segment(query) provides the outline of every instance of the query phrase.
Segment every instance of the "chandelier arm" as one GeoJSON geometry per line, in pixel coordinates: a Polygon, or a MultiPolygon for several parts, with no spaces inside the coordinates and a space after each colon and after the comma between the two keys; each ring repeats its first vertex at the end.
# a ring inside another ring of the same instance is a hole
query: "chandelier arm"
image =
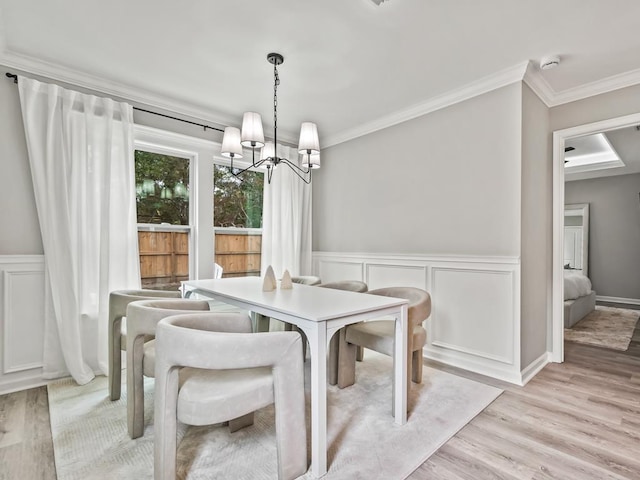
{"type": "Polygon", "coordinates": [[[256,164],[255,159],[255,149],[253,149],[252,152],[252,164],[236,173],[233,170],[233,154],[231,157],[230,171],[232,175],[233,175],[241,180],[240,175],[241,175],[253,168],[254,169],[259,167],[268,159],[265,159],[259,160],[256,164]]]}
{"type": "Polygon", "coordinates": [[[303,181],[307,184],[311,184],[311,173],[312,169],[310,167],[308,171],[305,171],[299,167],[288,160],[286,159],[282,159],[282,162],[289,166],[296,175],[303,181]],[[309,174],[308,179],[299,173],[299,171],[305,174],[309,174]]]}
{"type": "Polygon", "coordinates": [[[304,174],[309,174],[312,169],[309,163],[309,167],[305,170],[289,160],[285,158],[282,158],[281,161],[289,165],[292,169],[296,169],[304,174]]]}
{"type": "Polygon", "coordinates": [[[235,173],[234,173],[232,169],[231,172],[232,174],[237,177],[254,168],[257,168],[261,166],[265,161],[266,160],[261,160],[251,165],[235,173]]]}

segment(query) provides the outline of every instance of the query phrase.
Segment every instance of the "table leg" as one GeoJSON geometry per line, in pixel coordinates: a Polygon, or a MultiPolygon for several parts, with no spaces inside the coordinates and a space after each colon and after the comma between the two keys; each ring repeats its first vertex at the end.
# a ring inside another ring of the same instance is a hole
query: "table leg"
{"type": "Polygon", "coordinates": [[[399,425],[405,425],[407,420],[408,372],[408,354],[407,350],[408,336],[408,315],[407,306],[406,304],[401,307],[399,314],[396,319],[395,326],[394,359],[394,374],[395,378],[394,385],[394,413],[395,423],[399,425]]]}
{"type": "Polygon", "coordinates": [[[311,371],[311,472],[314,477],[318,478],[327,473],[327,391],[326,387],[327,377],[327,361],[326,357],[327,345],[327,337],[326,324],[318,322],[313,330],[304,329],[310,345],[311,371]]]}

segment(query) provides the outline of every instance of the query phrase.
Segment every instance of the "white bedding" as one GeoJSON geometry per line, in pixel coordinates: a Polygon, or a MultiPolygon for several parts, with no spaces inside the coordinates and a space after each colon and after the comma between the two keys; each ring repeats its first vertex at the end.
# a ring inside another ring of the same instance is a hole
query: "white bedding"
{"type": "Polygon", "coordinates": [[[564,299],[567,300],[575,299],[590,294],[592,290],[592,285],[589,278],[581,273],[569,270],[564,270],[564,299]]]}

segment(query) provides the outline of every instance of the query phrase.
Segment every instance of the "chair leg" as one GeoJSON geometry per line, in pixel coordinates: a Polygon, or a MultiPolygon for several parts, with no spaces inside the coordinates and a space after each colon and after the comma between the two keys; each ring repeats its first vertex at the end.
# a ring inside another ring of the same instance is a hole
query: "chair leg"
{"type": "Polygon", "coordinates": [[[357,345],[346,342],[346,328],[342,328],[340,331],[338,355],[338,388],[344,388],[353,385],[355,382],[355,367],[357,352],[357,345]]]}
{"type": "Polygon", "coordinates": [[[254,412],[250,412],[250,413],[234,419],[229,420],[229,429],[230,433],[235,432],[243,428],[253,425],[254,421],[254,412]]]}
{"type": "Polygon", "coordinates": [[[278,480],[295,480],[308,470],[307,443],[307,433],[305,415],[304,372],[303,361],[299,350],[291,351],[287,354],[273,368],[280,373],[274,376],[274,383],[276,447],[278,462],[278,480]]]}
{"type": "Polygon", "coordinates": [[[113,321],[110,326],[109,337],[109,360],[108,364],[109,370],[109,392],[110,400],[114,401],[120,399],[121,395],[121,370],[122,366],[121,357],[121,349],[122,343],[121,330],[122,316],[118,319],[113,321]]]}
{"type": "MultiPolygon", "coordinates": [[[[306,361],[307,347],[307,343],[308,341],[305,333],[299,327],[295,326],[294,330],[300,333],[302,339],[302,343],[303,361],[306,361]]],[[[287,325],[291,325],[293,328],[292,324],[284,324],[287,325]]]]}
{"type": "Polygon", "coordinates": [[[361,362],[363,361],[364,357],[364,347],[358,346],[357,349],[356,361],[361,362]]]}
{"type": "Polygon", "coordinates": [[[176,480],[176,462],[177,440],[176,436],[177,426],[177,403],[179,376],[178,370],[160,365],[159,374],[156,380],[156,394],[154,410],[154,476],[154,480],[176,480]]]}
{"type": "Polygon", "coordinates": [[[143,435],[144,431],[144,383],[143,366],[144,344],[144,336],[139,336],[132,340],[128,334],[127,339],[127,411],[128,431],[131,439],[135,439],[143,435]]]}
{"type": "Polygon", "coordinates": [[[268,332],[270,325],[270,318],[258,313],[254,313],[254,317],[255,327],[254,331],[257,333],[260,332],[268,332]]]}
{"type": "Polygon", "coordinates": [[[422,350],[417,350],[412,353],[411,373],[411,378],[413,382],[418,384],[422,383],[423,369],[423,365],[422,350]]]}
{"type": "Polygon", "coordinates": [[[338,330],[333,336],[330,341],[329,346],[329,355],[327,375],[328,383],[331,385],[336,385],[338,381],[339,355],[339,348],[340,334],[341,330],[338,330]]]}

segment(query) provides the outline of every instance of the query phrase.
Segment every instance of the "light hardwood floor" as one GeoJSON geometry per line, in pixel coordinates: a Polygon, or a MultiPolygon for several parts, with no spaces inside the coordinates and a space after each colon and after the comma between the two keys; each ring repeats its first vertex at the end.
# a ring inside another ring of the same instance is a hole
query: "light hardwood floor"
{"type": "MultiPolygon", "coordinates": [[[[567,480],[640,479],[640,356],[600,348],[566,343],[566,363],[549,365],[524,387],[515,387],[450,369],[446,370],[505,388],[505,392],[442,447],[410,476],[410,480],[554,479],[567,480]]],[[[45,386],[36,389],[0,396],[0,479],[56,479],[45,386]]]]}

